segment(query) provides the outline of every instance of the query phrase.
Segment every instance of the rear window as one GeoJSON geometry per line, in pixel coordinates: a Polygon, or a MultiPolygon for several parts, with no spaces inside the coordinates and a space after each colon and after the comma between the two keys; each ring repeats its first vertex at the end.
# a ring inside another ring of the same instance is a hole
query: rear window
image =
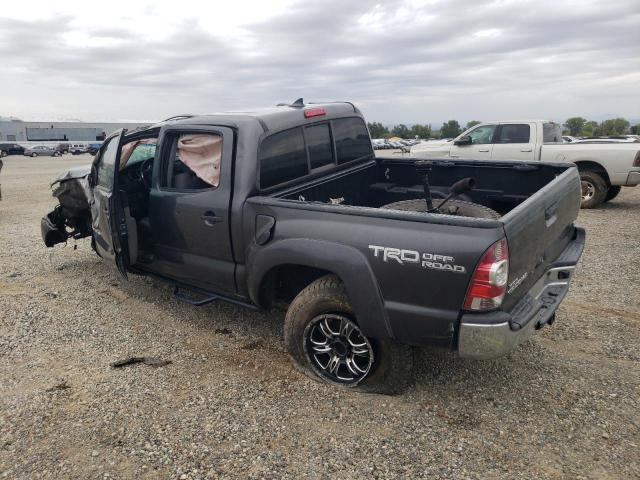
{"type": "Polygon", "coordinates": [[[359,118],[345,118],[332,121],[333,131],[336,145],[337,159],[339,164],[345,163],[369,155],[373,155],[373,151],[370,138],[365,123],[359,118]]]}
{"type": "Polygon", "coordinates": [[[365,157],[373,155],[373,149],[366,125],[360,118],[344,118],[292,129],[277,133],[264,139],[260,147],[259,155],[260,173],[260,188],[264,189],[306,176],[309,172],[321,167],[345,163],[365,157]]]}
{"type": "Polygon", "coordinates": [[[500,134],[497,143],[502,144],[510,144],[514,143],[518,144],[523,143],[529,143],[530,137],[530,126],[527,124],[506,124],[501,126],[500,134]]]}
{"type": "Polygon", "coordinates": [[[543,143],[551,143],[562,142],[562,126],[557,123],[549,122],[543,124],[543,143]]]}
{"type": "Polygon", "coordinates": [[[278,133],[266,138],[262,143],[260,150],[259,160],[260,164],[260,184],[261,188],[267,188],[306,175],[308,171],[307,157],[303,135],[301,127],[278,133]]]}
{"type": "Polygon", "coordinates": [[[334,163],[333,154],[333,149],[331,141],[330,130],[328,124],[320,124],[305,128],[305,135],[309,153],[310,161],[310,168],[313,169],[334,163]]]}

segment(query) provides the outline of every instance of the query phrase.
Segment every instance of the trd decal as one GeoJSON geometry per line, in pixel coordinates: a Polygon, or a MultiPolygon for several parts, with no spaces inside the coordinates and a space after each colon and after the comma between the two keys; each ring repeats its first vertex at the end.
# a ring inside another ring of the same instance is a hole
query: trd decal
{"type": "Polygon", "coordinates": [[[418,251],[373,245],[369,245],[368,248],[373,251],[374,257],[380,259],[385,262],[396,262],[401,265],[410,264],[417,264],[425,268],[456,273],[465,273],[466,269],[464,266],[455,264],[455,258],[450,256],[424,252],[422,253],[418,251]]]}
{"type": "Polygon", "coordinates": [[[524,280],[528,277],[529,273],[528,271],[521,276],[513,281],[508,285],[508,288],[507,293],[510,294],[518,288],[524,280]]]}

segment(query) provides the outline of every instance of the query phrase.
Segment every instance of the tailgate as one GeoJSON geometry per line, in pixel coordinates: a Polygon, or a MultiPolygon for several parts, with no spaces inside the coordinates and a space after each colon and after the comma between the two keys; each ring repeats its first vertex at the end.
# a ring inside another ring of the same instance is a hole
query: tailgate
{"type": "Polygon", "coordinates": [[[557,177],[502,218],[509,249],[509,276],[507,291],[503,303],[503,309],[508,310],[516,303],[543,274],[547,268],[560,254],[573,237],[575,228],[573,224],[579,213],[581,196],[580,179],[577,168],[571,167],[557,177]]]}

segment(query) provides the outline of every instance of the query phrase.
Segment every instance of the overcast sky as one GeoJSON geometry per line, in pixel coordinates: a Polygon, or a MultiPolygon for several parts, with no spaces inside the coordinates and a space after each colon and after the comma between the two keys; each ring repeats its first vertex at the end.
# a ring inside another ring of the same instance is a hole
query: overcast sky
{"type": "Polygon", "coordinates": [[[465,1],[341,0],[299,1],[282,0],[221,2],[108,0],[97,10],[90,1],[22,1],[3,2],[0,12],[0,115],[32,120],[78,119],[87,120],[157,120],[180,113],[202,113],[271,105],[303,96],[308,101],[348,100],[358,104],[370,121],[437,124],[452,117],[461,121],[542,117],[561,121],[574,114],[597,119],[619,116],[640,119],[640,4],[638,0],[594,1],[465,1]]]}

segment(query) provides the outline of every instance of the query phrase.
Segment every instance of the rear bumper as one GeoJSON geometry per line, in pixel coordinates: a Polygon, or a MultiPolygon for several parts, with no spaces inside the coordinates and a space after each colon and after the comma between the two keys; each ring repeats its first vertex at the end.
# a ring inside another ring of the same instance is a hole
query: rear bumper
{"type": "Polygon", "coordinates": [[[555,312],[568,291],[571,278],[584,246],[585,234],[583,229],[577,227],[576,236],[554,263],[550,265],[546,272],[533,286],[518,304],[509,312],[491,312],[483,314],[467,313],[462,316],[458,338],[458,351],[460,356],[475,359],[492,359],[506,354],[532,335],[534,331],[553,321],[555,312]]]}
{"type": "Polygon", "coordinates": [[[640,171],[633,171],[628,174],[627,180],[625,184],[627,186],[635,186],[639,184],[640,184],[640,171]]]}

